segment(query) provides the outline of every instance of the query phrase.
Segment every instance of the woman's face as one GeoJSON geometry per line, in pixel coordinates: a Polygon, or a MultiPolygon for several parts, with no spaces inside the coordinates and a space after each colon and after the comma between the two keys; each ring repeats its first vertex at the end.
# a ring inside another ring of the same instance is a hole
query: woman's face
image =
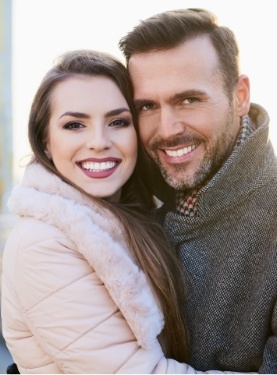
{"type": "Polygon", "coordinates": [[[121,188],[130,177],[134,169],[137,158],[137,137],[128,105],[117,85],[109,78],[102,76],[81,76],[72,78],[58,84],[52,93],[51,102],[51,115],[49,123],[47,149],[47,153],[57,169],[62,175],[92,196],[104,198],[117,202],[120,198],[121,188]]]}

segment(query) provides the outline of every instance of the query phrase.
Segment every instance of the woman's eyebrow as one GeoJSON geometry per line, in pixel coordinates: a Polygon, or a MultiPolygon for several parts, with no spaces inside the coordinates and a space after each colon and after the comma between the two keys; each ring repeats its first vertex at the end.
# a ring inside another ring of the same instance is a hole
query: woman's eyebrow
{"type": "Polygon", "coordinates": [[[89,115],[84,113],[78,112],[76,112],[68,111],[64,113],[58,118],[61,118],[65,116],[70,116],[78,118],[87,118],[91,117],[89,115]]]}
{"type": "Polygon", "coordinates": [[[123,108],[118,108],[107,112],[105,116],[106,117],[117,115],[121,114],[123,112],[127,112],[131,113],[130,112],[129,108],[125,107],[121,107],[123,108]]]}

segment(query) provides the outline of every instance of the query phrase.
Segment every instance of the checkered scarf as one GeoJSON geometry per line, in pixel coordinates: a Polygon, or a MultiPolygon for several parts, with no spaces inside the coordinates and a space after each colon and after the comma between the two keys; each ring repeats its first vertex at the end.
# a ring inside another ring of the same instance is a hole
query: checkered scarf
{"type": "MultiPolygon", "coordinates": [[[[197,212],[197,195],[202,186],[200,186],[188,195],[182,191],[178,191],[176,194],[176,209],[178,213],[184,216],[189,217],[194,217],[197,212]]],[[[250,119],[249,116],[243,116],[241,122],[241,128],[238,137],[236,145],[234,149],[235,149],[241,145],[249,135],[253,132],[255,128],[250,119]]]]}

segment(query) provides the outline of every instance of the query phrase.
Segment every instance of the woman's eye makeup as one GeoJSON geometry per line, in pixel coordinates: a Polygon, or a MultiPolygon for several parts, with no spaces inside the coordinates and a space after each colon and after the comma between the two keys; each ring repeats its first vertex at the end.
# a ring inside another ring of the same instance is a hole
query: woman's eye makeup
{"type": "Polygon", "coordinates": [[[126,119],[116,119],[112,121],[109,124],[109,126],[114,127],[118,127],[118,128],[122,127],[126,127],[130,125],[130,121],[126,119]]]}
{"type": "MultiPolygon", "coordinates": [[[[107,120],[103,123],[104,125],[102,126],[106,126],[114,128],[121,128],[128,127],[132,122],[132,120],[128,118],[118,118],[116,119],[111,120],[107,120]]],[[[84,124],[78,121],[69,121],[62,126],[63,129],[70,130],[76,130],[81,129],[86,127],[87,125],[84,124]]]]}
{"type": "Polygon", "coordinates": [[[85,126],[79,122],[75,121],[70,121],[72,122],[69,122],[64,125],[63,126],[64,129],[75,130],[75,129],[79,129],[85,126]]]}

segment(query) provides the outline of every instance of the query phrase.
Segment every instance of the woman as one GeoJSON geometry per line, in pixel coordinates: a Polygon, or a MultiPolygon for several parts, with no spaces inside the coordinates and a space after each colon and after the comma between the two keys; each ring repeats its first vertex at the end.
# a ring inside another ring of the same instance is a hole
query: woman
{"type": "Polygon", "coordinates": [[[168,249],[162,231],[146,214],[152,203],[140,182],[138,170],[142,168],[141,151],[137,146],[136,117],[132,101],[132,88],[124,66],[109,55],[92,51],[75,51],[64,54],[44,78],[34,98],[29,119],[29,140],[34,155],[26,170],[22,183],[14,189],[9,201],[9,207],[19,218],[6,244],[3,260],[2,308],[3,332],[7,345],[21,373],[178,373],[195,372],[189,366],[179,363],[188,360],[188,347],[185,326],[182,317],[180,296],[184,295],[181,271],[175,258],[168,249]]]}

